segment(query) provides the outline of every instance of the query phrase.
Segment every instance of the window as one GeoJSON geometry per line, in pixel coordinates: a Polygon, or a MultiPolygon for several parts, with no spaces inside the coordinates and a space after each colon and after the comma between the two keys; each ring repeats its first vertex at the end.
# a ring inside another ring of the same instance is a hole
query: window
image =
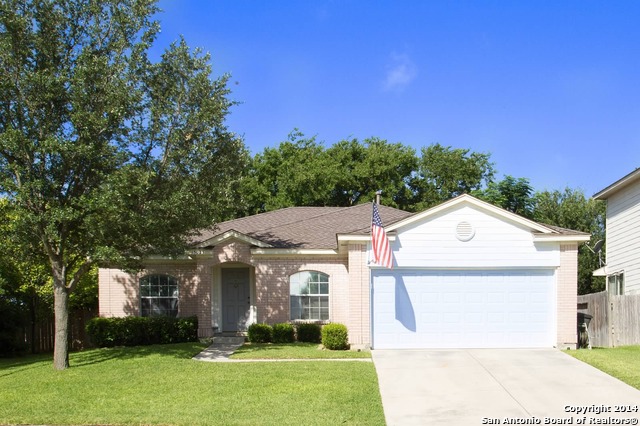
{"type": "Polygon", "coordinates": [[[141,311],[141,316],[145,317],[150,316],[159,316],[176,317],[178,312],[178,283],[175,277],[167,275],[156,274],[146,276],[140,279],[141,311]]]}
{"type": "Polygon", "coordinates": [[[624,277],[623,273],[616,273],[618,274],[608,276],[608,290],[610,295],[624,295],[624,277]]]}
{"type": "Polygon", "coordinates": [[[290,278],[290,310],[291,320],[329,320],[329,276],[320,272],[306,271],[293,274],[290,278]]]}

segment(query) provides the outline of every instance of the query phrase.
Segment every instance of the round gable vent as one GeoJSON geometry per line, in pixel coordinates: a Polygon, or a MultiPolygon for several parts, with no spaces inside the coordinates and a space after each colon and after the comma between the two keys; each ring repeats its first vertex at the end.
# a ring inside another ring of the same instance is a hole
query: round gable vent
{"type": "Polygon", "coordinates": [[[475,234],[475,230],[469,222],[463,221],[457,224],[456,231],[456,238],[461,241],[465,242],[471,240],[475,234]]]}

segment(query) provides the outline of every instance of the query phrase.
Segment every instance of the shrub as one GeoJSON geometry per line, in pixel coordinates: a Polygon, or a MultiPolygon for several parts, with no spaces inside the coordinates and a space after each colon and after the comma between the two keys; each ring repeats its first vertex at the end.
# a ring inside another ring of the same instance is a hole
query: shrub
{"type": "Polygon", "coordinates": [[[325,348],[332,350],[345,350],[349,348],[347,327],[345,325],[337,323],[332,323],[325,325],[322,329],[322,343],[325,348]]]}
{"type": "Polygon", "coordinates": [[[182,318],[176,323],[176,327],[175,334],[179,342],[197,341],[198,320],[197,316],[191,316],[182,318]]]}
{"type": "Polygon", "coordinates": [[[193,341],[197,341],[198,320],[196,316],[182,318],[152,317],[93,318],[87,324],[86,329],[92,343],[99,347],[130,346],[175,343],[193,341]]]}
{"type": "Polygon", "coordinates": [[[114,346],[115,325],[115,318],[105,318],[97,317],[89,320],[86,325],[86,331],[93,345],[100,347],[110,347],[114,346]]]}
{"type": "Polygon", "coordinates": [[[279,323],[273,325],[272,332],[272,343],[290,343],[294,342],[295,338],[295,331],[293,325],[288,323],[279,323]]]}
{"type": "Polygon", "coordinates": [[[301,323],[296,325],[297,339],[299,342],[320,343],[321,341],[321,329],[320,325],[312,323],[301,323]]]}
{"type": "Polygon", "coordinates": [[[255,343],[266,343],[271,342],[272,336],[272,327],[267,324],[260,324],[256,323],[252,324],[248,327],[248,338],[250,342],[255,343]]]}

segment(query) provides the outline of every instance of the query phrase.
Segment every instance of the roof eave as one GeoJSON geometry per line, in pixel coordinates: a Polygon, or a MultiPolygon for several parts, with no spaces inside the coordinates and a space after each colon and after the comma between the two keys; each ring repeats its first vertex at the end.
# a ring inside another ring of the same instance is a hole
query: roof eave
{"type": "MultiPolygon", "coordinates": [[[[338,242],[371,242],[371,234],[337,234],[337,238],[338,242]]],[[[387,233],[388,240],[392,242],[396,240],[398,234],[392,233],[387,233]]]]}
{"type": "Polygon", "coordinates": [[[591,236],[588,234],[573,234],[569,235],[555,234],[537,234],[533,233],[533,242],[573,242],[577,243],[586,242],[590,241],[591,236]]]}
{"type": "Polygon", "coordinates": [[[595,194],[593,196],[594,199],[606,200],[609,196],[620,190],[639,179],[640,179],[640,168],[633,171],[595,194]]]}

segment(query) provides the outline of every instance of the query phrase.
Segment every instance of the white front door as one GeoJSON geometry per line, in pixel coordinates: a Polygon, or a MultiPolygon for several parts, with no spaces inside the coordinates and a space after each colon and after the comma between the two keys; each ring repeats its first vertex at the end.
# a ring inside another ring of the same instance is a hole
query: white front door
{"type": "Polygon", "coordinates": [[[443,271],[433,272],[396,270],[392,271],[373,271],[373,340],[372,345],[374,349],[396,348],[492,348],[551,347],[555,346],[556,320],[555,275],[553,270],[499,271],[443,271]]]}

